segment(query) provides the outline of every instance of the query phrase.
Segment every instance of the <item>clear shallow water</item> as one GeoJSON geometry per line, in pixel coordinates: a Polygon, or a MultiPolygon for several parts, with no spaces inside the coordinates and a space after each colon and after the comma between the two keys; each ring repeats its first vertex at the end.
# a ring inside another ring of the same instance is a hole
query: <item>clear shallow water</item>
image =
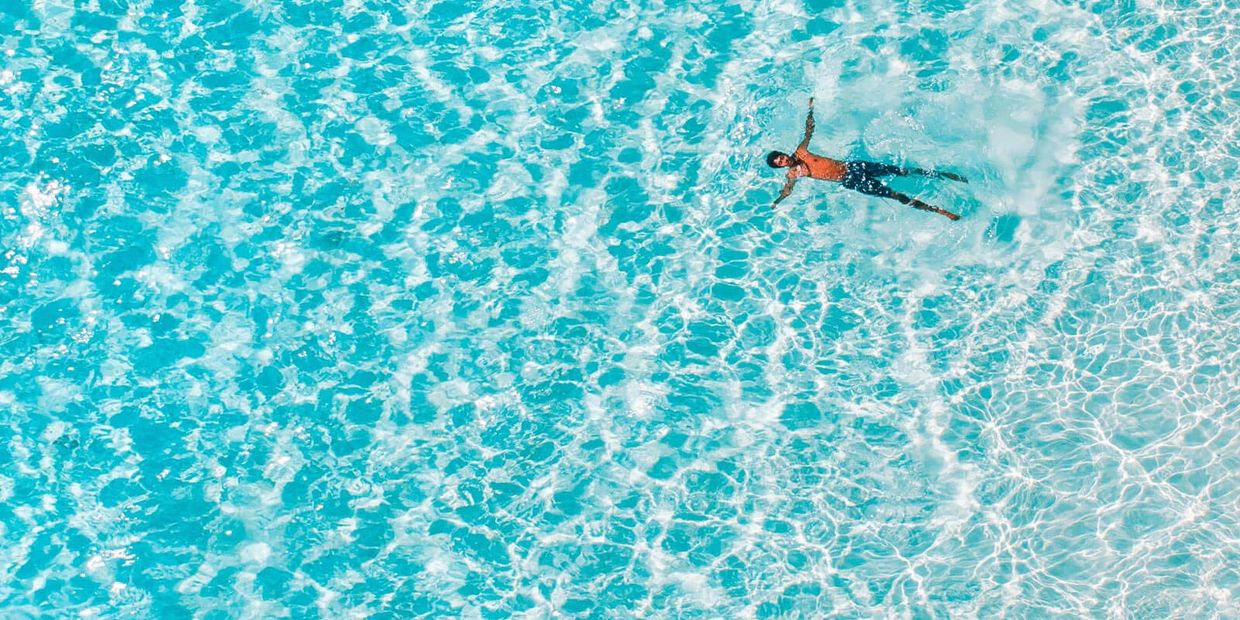
{"type": "Polygon", "coordinates": [[[987,3],[524,6],[506,3],[43,2],[0,5],[0,604],[7,616],[218,617],[618,617],[1233,617],[1240,613],[1240,421],[1236,177],[1238,11],[1221,3],[987,3]],[[802,182],[779,212],[768,209],[781,181],[762,161],[766,150],[796,145],[808,95],[818,97],[816,152],[959,170],[970,185],[900,179],[893,186],[965,216],[957,223],[820,183],[802,182]]]}

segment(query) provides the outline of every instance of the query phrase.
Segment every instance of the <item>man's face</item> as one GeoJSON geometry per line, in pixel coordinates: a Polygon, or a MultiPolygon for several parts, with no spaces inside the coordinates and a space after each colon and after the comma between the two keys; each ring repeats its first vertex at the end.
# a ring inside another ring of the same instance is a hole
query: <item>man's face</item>
{"type": "Polygon", "coordinates": [[[774,162],[780,168],[793,166],[794,162],[793,158],[787,155],[781,155],[774,157],[774,162]]]}

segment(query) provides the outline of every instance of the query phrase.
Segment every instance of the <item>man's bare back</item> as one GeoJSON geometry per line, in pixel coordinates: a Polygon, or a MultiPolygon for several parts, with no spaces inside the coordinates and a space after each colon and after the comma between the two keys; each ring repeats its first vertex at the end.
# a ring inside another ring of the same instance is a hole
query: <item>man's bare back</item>
{"type": "Polygon", "coordinates": [[[918,168],[901,168],[891,165],[860,161],[841,161],[810,153],[808,147],[814,128],[813,109],[813,97],[809,101],[809,107],[804,138],[791,156],[774,150],[767,155],[767,164],[775,168],[788,168],[786,183],[772,206],[776,205],[790,194],[796,179],[806,177],[842,183],[845,188],[880,197],[891,198],[919,209],[935,212],[954,220],[960,219],[958,215],[935,207],[901,193],[892,190],[877,180],[877,177],[891,175],[904,176],[915,174],[967,182],[964,177],[950,173],[930,171],[918,168]]]}

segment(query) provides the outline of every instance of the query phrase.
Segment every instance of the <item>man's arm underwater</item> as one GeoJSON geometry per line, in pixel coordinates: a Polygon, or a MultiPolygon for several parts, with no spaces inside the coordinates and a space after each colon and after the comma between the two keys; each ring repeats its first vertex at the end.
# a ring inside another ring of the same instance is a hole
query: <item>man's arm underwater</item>
{"type": "Polygon", "coordinates": [[[778,197],[771,206],[774,208],[783,200],[789,196],[793,188],[796,178],[789,175],[789,177],[782,189],[778,197]]]}

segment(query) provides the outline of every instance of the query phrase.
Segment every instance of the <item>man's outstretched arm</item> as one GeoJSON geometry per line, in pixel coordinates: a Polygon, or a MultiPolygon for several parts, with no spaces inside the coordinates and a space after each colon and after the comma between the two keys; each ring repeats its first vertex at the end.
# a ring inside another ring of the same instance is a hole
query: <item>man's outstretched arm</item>
{"type": "Polygon", "coordinates": [[[777,198],[772,205],[772,208],[776,207],[784,199],[789,196],[795,182],[795,178],[789,178],[786,182],[777,198]]]}
{"type": "Polygon", "coordinates": [[[804,138],[798,147],[798,150],[804,149],[808,147],[814,129],[813,106],[813,96],[809,100],[809,109],[806,121],[805,132],[804,138]]]}

